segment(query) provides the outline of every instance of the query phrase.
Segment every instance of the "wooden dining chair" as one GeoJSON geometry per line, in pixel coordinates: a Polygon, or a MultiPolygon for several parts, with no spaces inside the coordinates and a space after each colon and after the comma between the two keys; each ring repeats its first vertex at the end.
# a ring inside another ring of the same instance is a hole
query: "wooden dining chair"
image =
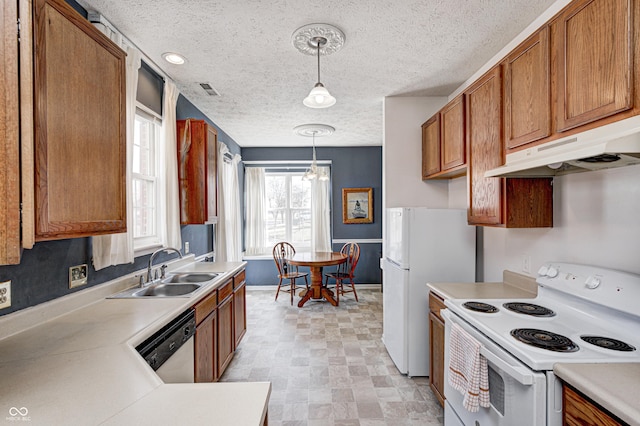
{"type": "Polygon", "coordinates": [[[360,248],[358,244],[351,242],[343,245],[340,252],[345,255],[347,255],[347,261],[338,265],[336,272],[330,272],[325,274],[325,287],[328,283],[329,278],[335,279],[336,283],[335,289],[336,291],[336,299],[339,303],[340,294],[344,295],[346,293],[353,292],[357,303],[358,298],[353,279],[354,281],[355,276],[354,272],[360,257],[360,248]],[[352,287],[349,289],[345,289],[343,282],[348,280],[349,281],[346,285],[352,287]]]}
{"type": "Polygon", "coordinates": [[[291,304],[293,304],[293,298],[298,287],[296,285],[296,279],[304,278],[307,291],[309,290],[308,279],[307,280],[308,273],[299,272],[297,266],[291,265],[286,262],[286,258],[291,257],[295,254],[295,250],[293,246],[286,242],[278,242],[273,249],[273,257],[277,267],[279,281],[275,299],[277,299],[282,286],[283,279],[289,279],[289,288],[282,288],[282,291],[290,292],[291,304]]]}

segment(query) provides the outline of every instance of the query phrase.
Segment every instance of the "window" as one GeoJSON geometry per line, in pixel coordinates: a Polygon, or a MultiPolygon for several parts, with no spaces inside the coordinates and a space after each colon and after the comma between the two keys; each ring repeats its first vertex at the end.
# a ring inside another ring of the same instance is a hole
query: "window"
{"type": "Polygon", "coordinates": [[[266,218],[267,226],[267,239],[268,245],[272,246],[281,241],[288,241],[298,249],[310,248],[311,244],[311,183],[302,179],[303,172],[266,172],[265,177],[266,202],[267,206],[266,218]]]}
{"type": "Polygon", "coordinates": [[[132,174],[133,233],[134,250],[139,251],[162,244],[162,237],[159,232],[160,214],[161,178],[157,173],[161,170],[159,158],[160,146],[161,121],[153,115],[138,108],[136,114],[134,133],[132,174]]]}

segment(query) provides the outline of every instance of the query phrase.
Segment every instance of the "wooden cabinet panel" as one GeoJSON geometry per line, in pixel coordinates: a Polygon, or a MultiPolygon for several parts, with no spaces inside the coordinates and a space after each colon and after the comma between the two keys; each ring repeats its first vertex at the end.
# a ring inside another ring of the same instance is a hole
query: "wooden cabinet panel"
{"type": "Polygon", "coordinates": [[[202,224],[206,222],[215,220],[217,213],[217,130],[202,120],[188,119],[177,121],[178,171],[180,194],[181,216],[181,224],[202,224]]]}
{"type": "Polygon", "coordinates": [[[465,92],[466,110],[466,131],[467,147],[469,151],[468,180],[468,194],[469,198],[468,219],[469,224],[490,224],[497,225],[503,223],[502,210],[502,178],[485,178],[483,173],[487,170],[503,165],[502,135],[502,105],[501,92],[502,88],[500,67],[495,67],[482,77],[465,92]]]}
{"type": "Polygon", "coordinates": [[[545,26],[508,55],[504,63],[504,98],[505,128],[505,145],[508,150],[550,135],[551,110],[550,91],[550,66],[549,29],[545,26]]]}
{"type": "Polygon", "coordinates": [[[571,426],[580,426],[584,425],[601,426],[619,426],[623,424],[615,419],[607,413],[602,410],[597,406],[569,387],[563,385],[563,424],[571,426]]]}
{"type": "Polygon", "coordinates": [[[222,301],[218,307],[218,331],[217,335],[218,347],[218,375],[221,377],[233,357],[235,348],[234,333],[233,310],[233,296],[229,296],[226,300],[222,301]]]}
{"type": "Polygon", "coordinates": [[[440,127],[439,114],[436,114],[422,125],[422,179],[426,179],[431,175],[432,175],[441,171],[440,163],[440,127]]]}
{"type": "Polygon", "coordinates": [[[466,164],[466,149],[464,129],[464,97],[461,95],[454,99],[443,108],[440,113],[441,165],[443,171],[453,169],[466,164]]]}
{"type": "Polygon", "coordinates": [[[431,388],[440,404],[444,406],[444,347],[444,322],[440,314],[440,310],[445,308],[444,301],[430,291],[429,298],[429,305],[430,309],[429,316],[429,331],[430,335],[429,348],[430,362],[429,383],[431,388]]]}
{"type": "Polygon", "coordinates": [[[234,322],[234,334],[235,342],[234,347],[237,347],[240,343],[246,331],[246,283],[244,279],[244,271],[235,277],[234,278],[234,294],[233,298],[234,302],[233,314],[234,322]]]}
{"type": "Polygon", "coordinates": [[[122,232],[126,230],[125,170],[126,150],[125,139],[125,53],[62,0],[34,0],[34,43],[35,65],[34,75],[35,101],[35,169],[36,241],[47,240],[122,232]]]}
{"type": "Polygon", "coordinates": [[[1,24],[0,55],[0,90],[2,102],[0,102],[0,264],[20,264],[20,182],[19,131],[20,127],[19,114],[18,45],[15,32],[18,15],[17,1],[4,1],[1,7],[0,19],[1,24]]]}
{"type": "Polygon", "coordinates": [[[217,326],[217,314],[214,309],[197,327],[195,337],[195,358],[194,362],[195,366],[195,382],[213,382],[218,379],[217,370],[217,340],[216,336],[217,326]]]}
{"type": "Polygon", "coordinates": [[[561,131],[573,128],[628,109],[633,108],[633,45],[634,33],[632,29],[633,21],[633,8],[631,0],[579,0],[571,3],[554,22],[557,76],[557,104],[556,108],[557,130],[561,131]]]}

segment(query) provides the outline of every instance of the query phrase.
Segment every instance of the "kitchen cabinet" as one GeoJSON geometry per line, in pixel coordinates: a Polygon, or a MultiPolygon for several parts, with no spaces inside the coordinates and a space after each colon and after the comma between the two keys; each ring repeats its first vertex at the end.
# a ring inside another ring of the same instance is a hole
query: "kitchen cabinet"
{"type": "Polygon", "coordinates": [[[466,149],[464,129],[464,96],[457,96],[436,114],[422,125],[423,166],[422,179],[438,179],[458,177],[466,173],[466,149]]]}
{"type": "Polygon", "coordinates": [[[440,296],[433,292],[429,292],[429,297],[429,357],[431,361],[429,369],[429,384],[436,397],[442,406],[444,406],[444,390],[445,364],[444,366],[445,330],[444,319],[440,316],[440,311],[445,308],[444,301],[440,296]]]}
{"type": "Polygon", "coordinates": [[[203,224],[207,222],[215,222],[217,214],[217,130],[203,120],[187,119],[177,121],[178,169],[181,219],[181,224],[203,224]]]}
{"type": "Polygon", "coordinates": [[[125,53],[63,0],[34,0],[33,50],[34,58],[35,174],[35,241],[51,240],[122,232],[126,231],[126,188],[125,53]]]}
{"type": "Polygon", "coordinates": [[[503,64],[504,74],[504,106],[505,146],[507,150],[550,136],[551,126],[550,64],[549,29],[545,26],[526,40],[507,56],[503,64]]]}
{"type": "Polygon", "coordinates": [[[19,58],[18,45],[15,35],[15,26],[18,16],[18,4],[14,1],[5,1],[2,5],[1,23],[2,27],[0,43],[0,94],[0,123],[4,123],[0,128],[0,264],[20,264],[20,181],[19,132],[20,128],[19,117],[19,97],[18,62],[19,58]]]}
{"type": "Polygon", "coordinates": [[[473,225],[501,226],[513,228],[538,227],[552,227],[553,207],[552,179],[548,178],[484,178],[485,171],[503,165],[504,159],[502,132],[502,75],[500,65],[490,70],[464,92],[465,102],[466,136],[468,155],[468,171],[467,175],[468,195],[468,224],[473,225]]]}
{"type": "Polygon", "coordinates": [[[196,316],[196,329],[194,345],[194,380],[196,383],[201,382],[216,382],[219,376],[217,370],[217,290],[214,290],[195,306],[196,316]]]}
{"type": "Polygon", "coordinates": [[[618,421],[604,410],[590,401],[581,394],[577,392],[570,387],[563,385],[563,424],[570,426],[592,425],[595,426],[619,426],[625,424],[618,421]]]}
{"type": "Polygon", "coordinates": [[[220,376],[223,374],[226,368],[233,358],[235,346],[233,312],[234,305],[233,300],[233,280],[229,279],[218,291],[219,298],[218,311],[218,328],[217,332],[218,346],[218,371],[220,376]]]}
{"type": "Polygon", "coordinates": [[[234,305],[233,309],[234,325],[234,337],[235,341],[234,344],[236,348],[239,345],[242,338],[246,332],[246,285],[245,272],[244,270],[234,276],[233,283],[234,281],[233,301],[234,305]]]}
{"type": "Polygon", "coordinates": [[[556,80],[557,84],[556,124],[558,131],[564,131],[633,108],[634,84],[634,37],[634,1],[626,0],[576,0],[566,7],[553,23],[556,80]]]}

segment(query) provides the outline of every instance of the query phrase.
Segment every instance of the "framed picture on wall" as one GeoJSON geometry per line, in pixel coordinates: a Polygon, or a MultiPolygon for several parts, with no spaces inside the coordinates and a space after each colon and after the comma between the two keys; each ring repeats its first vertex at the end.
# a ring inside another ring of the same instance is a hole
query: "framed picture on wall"
{"type": "Polygon", "coordinates": [[[373,223],[373,188],[342,188],[342,195],[343,223],[348,224],[373,223]]]}

